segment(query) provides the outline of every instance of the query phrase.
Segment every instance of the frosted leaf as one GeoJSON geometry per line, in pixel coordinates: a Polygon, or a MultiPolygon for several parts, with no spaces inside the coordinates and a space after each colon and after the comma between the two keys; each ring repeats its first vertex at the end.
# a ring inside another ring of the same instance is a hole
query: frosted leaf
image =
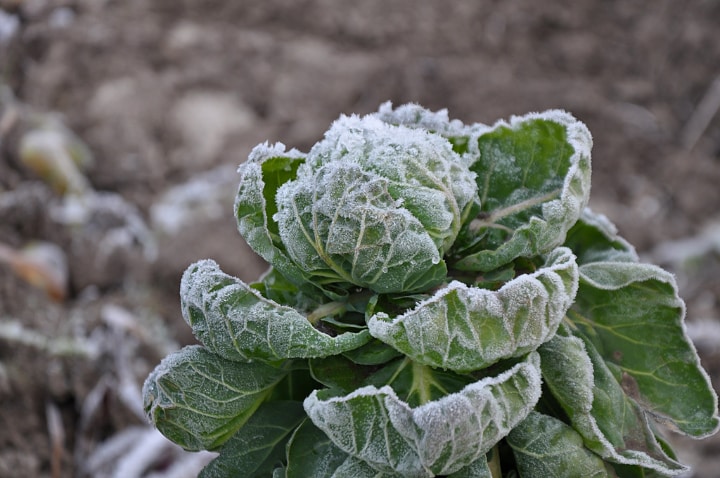
{"type": "Polygon", "coordinates": [[[578,264],[582,265],[595,262],[638,262],[638,256],[634,247],[619,235],[615,226],[606,216],[594,212],[586,208],[577,222],[569,231],[564,245],[572,249],[578,258],[578,264]]]}
{"type": "Polygon", "coordinates": [[[143,388],[144,408],[152,423],[167,437],[187,450],[213,450],[221,445],[240,428],[268,396],[274,387],[288,372],[260,363],[242,364],[224,359],[200,346],[187,346],[163,359],[146,380],[143,388]]]}
{"type": "Polygon", "coordinates": [[[278,228],[272,217],[276,211],[275,194],[280,185],[293,178],[298,167],[304,160],[304,156],[296,150],[285,152],[285,146],[279,143],[272,146],[266,143],[255,147],[250,154],[248,160],[239,167],[241,178],[234,206],[239,232],[254,251],[295,284],[301,286],[307,282],[305,275],[288,257],[278,234],[278,228]]]}
{"type": "Polygon", "coordinates": [[[474,201],[477,190],[475,176],[452,149],[452,145],[443,137],[424,130],[389,124],[369,114],[365,117],[343,116],[334,122],[322,141],[316,144],[310,151],[306,165],[299,170],[299,175],[307,175],[305,169],[316,170],[326,164],[340,162],[359,166],[363,171],[388,179],[388,193],[423,224],[440,249],[441,255],[453,242],[459,230],[463,210],[474,201]]]}
{"type": "Polygon", "coordinates": [[[401,105],[393,110],[391,102],[385,102],[379,108],[376,116],[383,121],[390,124],[399,125],[423,129],[446,136],[459,136],[467,134],[467,128],[461,121],[456,119],[450,121],[447,109],[443,109],[435,112],[428,110],[417,104],[410,103],[401,105]]]}
{"type": "Polygon", "coordinates": [[[536,404],[541,394],[541,386],[538,355],[533,352],[524,360],[498,376],[483,379],[467,386],[458,392],[414,408],[403,402],[389,386],[378,388],[371,386],[360,388],[348,395],[339,397],[328,396],[327,392],[313,392],[304,402],[305,409],[313,423],[327,434],[336,446],[352,456],[359,458],[378,471],[401,474],[406,477],[430,477],[454,473],[478,460],[528,414],[536,404]]]}
{"type": "Polygon", "coordinates": [[[678,295],[677,285],[673,276],[657,266],[630,262],[596,262],[580,266],[580,283],[577,299],[568,315],[593,343],[595,347],[616,373],[622,374],[622,385],[633,399],[652,416],[679,432],[699,439],[716,432],[720,426],[718,414],[718,399],[684,326],[685,305],[678,295]],[[683,400],[672,400],[667,397],[683,396],[683,400]]]}
{"type": "Polygon", "coordinates": [[[254,477],[267,476],[273,471],[277,463],[283,462],[285,456],[285,447],[290,437],[295,430],[306,418],[301,402],[291,401],[271,401],[263,403],[243,427],[224,444],[220,451],[220,455],[204,468],[198,478],[254,477]]]}
{"type": "Polygon", "coordinates": [[[519,257],[530,257],[546,253],[563,243],[567,232],[579,218],[588,201],[590,189],[591,136],[584,124],[562,111],[552,110],[543,113],[511,118],[509,123],[502,121],[486,130],[477,127],[467,141],[478,144],[478,153],[471,163],[470,169],[477,174],[478,193],[482,207],[479,214],[460,234],[452,252],[458,259],[454,266],[463,270],[491,271],[519,257]]]}
{"type": "Polygon", "coordinates": [[[394,109],[389,101],[380,106],[376,116],[383,121],[391,124],[426,130],[442,136],[452,144],[455,151],[460,154],[464,163],[470,165],[479,154],[478,141],[471,141],[492,128],[478,123],[467,125],[456,119],[449,119],[447,110],[443,109],[435,112],[426,109],[419,105],[411,103],[401,105],[394,109]]]}
{"type": "Polygon", "coordinates": [[[226,359],[243,362],[259,361],[276,362],[291,358],[310,358],[334,355],[363,346],[370,338],[367,332],[347,333],[332,337],[317,330],[308,322],[307,318],[294,309],[264,298],[261,294],[238,279],[223,273],[214,261],[205,260],[193,264],[184,274],[181,283],[181,307],[184,318],[192,328],[195,335],[206,347],[226,359]]]}
{"type": "Polygon", "coordinates": [[[374,315],[368,320],[369,331],[373,336],[399,350],[416,361],[428,365],[463,372],[481,369],[501,359],[520,356],[537,347],[552,337],[564,315],[574,300],[578,285],[578,270],[573,253],[568,248],[559,248],[549,255],[544,266],[534,273],[520,276],[508,282],[498,292],[466,286],[456,280],[408,312],[393,318],[382,312],[374,315]]]}
{"type": "Polygon", "coordinates": [[[424,289],[436,283],[444,277],[446,269],[435,244],[418,220],[404,208],[396,206],[395,199],[388,193],[388,180],[363,171],[355,164],[331,163],[319,169],[312,178],[289,182],[281,187],[277,194],[279,210],[275,217],[280,227],[280,234],[289,254],[297,264],[320,282],[343,282],[359,285],[382,293],[424,289]]]}
{"type": "Polygon", "coordinates": [[[560,420],[537,412],[531,412],[529,416],[514,429],[509,435],[507,441],[513,451],[517,464],[518,472],[523,476],[542,478],[552,478],[556,477],[571,478],[611,478],[617,476],[614,470],[598,456],[583,446],[583,440],[577,432],[560,420]]]}
{"type": "Polygon", "coordinates": [[[667,456],[657,441],[641,407],[627,396],[618,382],[591,344],[585,339],[558,335],[540,349],[543,377],[548,387],[568,415],[574,428],[582,437],[586,447],[608,460],[616,463],[646,467],[664,474],[678,474],[686,470],[684,466],[667,456]]]}

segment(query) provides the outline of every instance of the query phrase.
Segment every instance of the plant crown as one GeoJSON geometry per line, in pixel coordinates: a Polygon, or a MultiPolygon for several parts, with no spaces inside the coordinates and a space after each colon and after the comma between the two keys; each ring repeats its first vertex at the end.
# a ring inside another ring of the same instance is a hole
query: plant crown
{"type": "Polygon", "coordinates": [[[660,436],[657,424],[694,438],[710,436],[718,430],[717,399],[683,324],[685,309],[672,274],[642,261],[606,218],[589,210],[592,137],[583,123],[557,109],[487,125],[468,125],[410,103],[393,109],[389,103],[368,116],[341,116],[307,154],[278,145],[259,144],[239,168],[241,179],[234,207],[240,234],[271,267],[256,283],[248,284],[223,272],[215,262],[206,259],[189,266],[181,281],[181,313],[202,345],[187,346],[163,359],[144,384],[145,409],[152,422],[166,436],[188,450],[214,450],[220,453],[201,473],[201,477],[414,477],[645,477],[678,475],[687,471],[660,436]]]}

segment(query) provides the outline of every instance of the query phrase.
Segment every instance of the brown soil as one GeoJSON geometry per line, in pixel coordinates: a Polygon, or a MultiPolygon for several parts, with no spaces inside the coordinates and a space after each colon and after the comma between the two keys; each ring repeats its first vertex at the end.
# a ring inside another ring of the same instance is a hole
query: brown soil
{"type": "MultiPolygon", "coordinates": [[[[468,122],[485,122],[547,108],[567,109],[588,125],[594,136],[592,208],[608,215],[645,257],[676,271],[702,358],[717,387],[720,383],[720,338],[711,339],[720,319],[720,114],[713,102],[720,93],[720,2],[703,0],[640,2],[507,1],[341,0],[256,1],[179,0],[0,0],[0,113],[0,245],[26,259],[39,252],[22,249],[38,240],[68,265],[57,277],[43,268],[44,285],[34,286],[21,278],[23,265],[0,264],[0,477],[112,476],[133,448],[127,444],[115,458],[97,457],[102,445],[144,425],[137,401],[138,386],[160,357],[192,337],[179,314],[177,291],[181,272],[194,260],[212,256],[230,273],[251,281],[265,268],[241,242],[230,211],[237,179],[233,171],[255,144],[267,140],[306,150],[340,113],[368,113],[388,99],[397,104],[412,101],[468,122]],[[60,194],[19,160],[20,138],[37,128],[76,133],[94,156],[81,177],[84,216],[78,220],[60,194]],[[170,223],[162,207],[180,202],[185,215],[170,223]],[[18,20],[14,34],[2,25],[18,20]]],[[[678,440],[682,458],[696,466],[696,477],[716,477],[720,438],[694,443],[678,440]]],[[[152,466],[164,474],[179,452],[165,449],[152,466]]],[[[151,476],[146,469],[134,476],[151,476]]]]}

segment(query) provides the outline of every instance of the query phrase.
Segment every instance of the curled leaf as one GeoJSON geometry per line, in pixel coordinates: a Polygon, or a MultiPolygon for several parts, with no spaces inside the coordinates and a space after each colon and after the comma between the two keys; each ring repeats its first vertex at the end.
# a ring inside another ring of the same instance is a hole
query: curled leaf
{"type": "Polygon", "coordinates": [[[271,474],[276,464],[285,458],[285,447],[296,427],[306,419],[301,403],[289,401],[263,403],[242,428],[229,439],[220,450],[220,455],[207,465],[202,471],[198,478],[225,478],[231,476],[247,478],[265,478],[271,474]]]}
{"type": "Polygon", "coordinates": [[[540,397],[539,356],[533,352],[524,360],[498,376],[483,379],[467,386],[458,392],[414,408],[403,402],[389,385],[378,388],[370,386],[360,388],[348,395],[337,397],[329,396],[327,391],[313,392],[304,402],[306,412],[315,425],[326,433],[337,447],[352,456],[361,459],[377,471],[400,474],[406,477],[429,477],[454,473],[475,462],[499,441],[531,411],[540,397]]]}
{"type": "Polygon", "coordinates": [[[306,286],[306,274],[290,260],[279,236],[277,224],[271,219],[277,210],[275,198],[277,190],[281,185],[295,177],[298,166],[305,161],[305,156],[296,150],[286,151],[282,142],[272,146],[266,143],[254,147],[246,162],[241,165],[238,170],[242,175],[234,206],[239,231],[253,250],[282,274],[298,286],[306,286]]]}
{"type": "Polygon", "coordinates": [[[580,435],[588,448],[609,461],[625,465],[634,465],[657,471],[663,474],[674,475],[684,472],[686,468],[667,455],[658,443],[642,408],[625,394],[621,386],[591,344],[579,337],[557,335],[540,349],[543,366],[543,379],[568,415],[574,428],[580,435]]]}
{"type": "Polygon", "coordinates": [[[508,437],[508,442],[512,449],[516,459],[520,475],[524,477],[603,478],[610,478],[616,476],[610,467],[604,463],[602,459],[583,446],[583,441],[579,434],[572,428],[556,418],[535,412],[531,412],[525,420],[515,427],[508,437]]]}
{"type": "Polygon", "coordinates": [[[222,272],[217,264],[210,259],[194,263],[184,274],[181,283],[181,307],[184,318],[192,328],[195,335],[209,349],[226,359],[243,362],[260,361],[273,363],[292,358],[307,358],[324,357],[341,353],[360,347],[369,341],[371,337],[365,330],[356,333],[348,332],[332,337],[314,328],[305,316],[292,307],[281,305],[262,296],[260,292],[248,286],[240,280],[222,272]]]}
{"type": "Polygon", "coordinates": [[[547,257],[545,266],[532,274],[522,275],[510,281],[497,291],[468,287],[456,280],[406,313],[393,318],[384,313],[377,313],[368,320],[369,333],[420,363],[460,371],[470,371],[483,368],[505,358],[521,356],[552,337],[564,315],[574,300],[578,282],[578,272],[574,256],[568,248],[558,248],[547,257]]]}
{"type": "Polygon", "coordinates": [[[491,128],[475,129],[468,140],[478,144],[476,156],[471,159],[470,169],[476,173],[481,207],[479,214],[460,235],[453,252],[458,258],[453,266],[463,270],[490,271],[510,262],[518,257],[530,257],[546,253],[563,243],[567,232],[579,218],[589,199],[590,186],[592,138],[585,125],[565,112],[554,110],[543,113],[514,117],[508,122],[499,122],[491,128]]]}
{"type": "Polygon", "coordinates": [[[240,429],[271,392],[273,388],[288,372],[258,362],[243,364],[224,359],[200,346],[187,346],[163,359],[146,380],[143,388],[144,408],[152,423],[167,437],[187,450],[212,450],[219,447],[240,429]]]}
{"type": "Polygon", "coordinates": [[[468,212],[476,202],[476,186],[473,174],[445,138],[427,131],[392,125],[371,115],[363,117],[342,117],[335,122],[322,140],[312,148],[304,163],[298,167],[296,177],[280,186],[276,196],[278,211],[274,216],[283,245],[294,262],[321,284],[357,285],[382,293],[423,290],[438,284],[445,276],[445,265],[441,258],[454,242],[468,212]]]}
{"type": "Polygon", "coordinates": [[[568,232],[564,246],[569,247],[576,254],[578,264],[581,265],[596,262],[639,262],[638,256],[634,247],[619,235],[615,226],[605,215],[595,213],[588,208],[586,208],[577,222],[568,232]]]}
{"type": "Polygon", "coordinates": [[[655,418],[682,433],[698,438],[714,434],[720,425],[717,397],[684,326],[685,304],[679,297],[674,276],[654,265],[626,262],[597,262],[580,266],[580,284],[577,300],[568,315],[592,342],[605,361],[617,369],[625,392],[655,418]]]}

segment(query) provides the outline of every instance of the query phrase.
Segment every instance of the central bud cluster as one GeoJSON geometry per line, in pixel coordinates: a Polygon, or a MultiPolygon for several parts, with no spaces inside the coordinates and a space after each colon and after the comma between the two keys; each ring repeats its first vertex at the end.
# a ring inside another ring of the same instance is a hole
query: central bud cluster
{"type": "Polygon", "coordinates": [[[339,118],[320,142],[315,145],[297,171],[297,177],[280,186],[276,198],[278,211],[273,218],[278,225],[280,237],[290,258],[302,269],[323,278],[325,283],[331,278],[383,293],[417,291],[426,289],[445,281],[446,265],[442,258],[459,233],[465,213],[477,196],[475,176],[447,139],[431,132],[387,123],[373,116],[339,118]]]}

